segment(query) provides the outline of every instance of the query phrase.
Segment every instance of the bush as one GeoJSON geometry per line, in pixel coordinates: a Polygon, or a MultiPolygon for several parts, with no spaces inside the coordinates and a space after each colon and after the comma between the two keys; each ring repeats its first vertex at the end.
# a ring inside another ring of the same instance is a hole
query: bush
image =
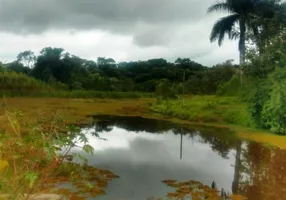
{"type": "Polygon", "coordinates": [[[167,80],[163,80],[158,86],[157,84],[156,91],[157,98],[165,100],[168,99],[174,99],[178,98],[178,94],[176,93],[178,93],[176,89],[177,89],[177,87],[169,81],[167,80]]]}
{"type": "Polygon", "coordinates": [[[262,119],[263,124],[264,122],[264,127],[270,128],[270,130],[276,133],[286,135],[286,70],[283,68],[276,68],[274,72],[271,74],[270,78],[270,82],[272,85],[272,89],[269,95],[269,97],[263,106],[262,113],[261,111],[262,119]]]}
{"type": "Polygon", "coordinates": [[[237,96],[239,93],[241,89],[240,77],[238,75],[234,75],[229,82],[225,82],[219,85],[217,92],[218,95],[223,96],[237,96]]]}
{"type": "Polygon", "coordinates": [[[265,103],[269,100],[270,96],[269,97],[270,91],[270,86],[268,82],[263,80],[259,83],[261,84],[256,84],[255,90],[250,94],[249,95],[248,101],[249,103],[248,108],[251,115],[254,121],[256,127],[259,128],[265,129],[269,129],[269,127],[268,127],[263,119],[263,111],[265,103]]]}

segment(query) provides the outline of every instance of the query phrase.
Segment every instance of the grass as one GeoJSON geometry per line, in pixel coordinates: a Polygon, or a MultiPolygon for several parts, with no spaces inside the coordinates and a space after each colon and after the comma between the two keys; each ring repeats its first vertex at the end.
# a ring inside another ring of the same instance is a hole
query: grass
{"type": "Polygon", "coordinates": [[[55,91],[40,95],[40,96],[47,97],[69,98],[112,98],[116,99],[133,98],[142,98],[150,97],[154,96],[150,93],[130,92],[120,92],[112,91],[114,92],[102,91],[90,91],[78,90],[75,90],[71,91],[55,91]]]}
{"type": "MultiPolygon", "coordinates": [[[[90,115],[102,114],[119,115],[134,115],[138,116],[146,114],[148,111],[148,107],[153,101],[153,99],[143,98],[134,100],[132,99],[123,99],[119,100],[111,99],[76,99],[54,98],[33,98],[23,97],[21,98],[10,98],[2,99],[1,103],[5,102],[8,106],[8,110],[12,112],[16,111],[20,111],[25,118],[26,123],[32,123],[36,121],[39,116],[51,117],[57,114],[61,116],[64,120],[66,124],[83,124],[88,122],[90,115]]],[[[8,124],[6,120],[0,118],[0,128],[5,128],[8,124]]],[[[3,116],[5,114],[3,109],[1,109],[0,116],[3,116]]]]}
{"type": "Polygon", "coordinates": [[[54,89],[45,83],[40,81],[21,73],[12,72],[8,71],[3,71],[5,72],[0,72],[0,94],[3,95],[14,95],[33,94],[46,92],[50,92],[54,89]]]}
{"type": "Polygon", "coordinates": [[[173,100],[158,102],[153,105],[151,109],[153,111],[167,116],[174,117],[185,120],[189,120],[194,122],[207,123],[230,124],[238,125],[246,127],[252,127],[253,124],[250,116],[247,111],[247,108],[245,104],[240,102],[236,97],[227,97],[205,96],[193,96],[185,99],[184,102],[184,107],[182,101],[183,100],[173,100]]]}
{"type": "Polygon", "coordinates": [[[69,91],[59,90],[50,89],[36,90],[30,90],[23,88],[17,88],[19,89],[9,90],[0,89],[0,96],[11,97],[40,97],[47,98],[51,97],[64,98],[80,98],[84,99],[95,98],[102,98],[100,99],[109,98],[119,99],[128,98],[142,98],[151,97],[154,95],[151,93],[129,92],[103,91],[98,91],[76,90],[69,91]]]}
{"type": "Polygon", "coordinates": [[[237,131],[238,136],[241,138],[257,142],[267,144],[271,146],[277,147],[281,149],[286,149],[286,138],[285,136],[275,135],[275,134],[258,131],[247,131],[243,130],[245,131],[237,131]]]}

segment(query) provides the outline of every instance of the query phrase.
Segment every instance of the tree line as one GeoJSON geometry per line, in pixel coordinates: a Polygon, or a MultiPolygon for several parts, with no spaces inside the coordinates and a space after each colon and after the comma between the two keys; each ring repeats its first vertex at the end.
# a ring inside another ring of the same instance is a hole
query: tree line
{"type": "Polygon", "coordinates": [[[30,76],[47,83],[52,86],[58,89],[69,90],[77,90],[116,91],[128,92],[131,91],[154,93],[160,84],[167,84],[169,88],[175,87],[178,93],[182,85],[183,79],[185,79],[186,92],[194,94],[214,94],[221,83],[231,80],[232,75],[236,73],[237,66],[232,64],[231,59],[225,62],[214,66],[210,68],[186,58],[179,58],[173,63],[161,58],[150,59],[145,61],[136,61],[115,63],[117,62],[111,58],[100,57],[95,61],[84,59],[66,52],[61,48],[45,47],[37,57],[32,51],[25,51],[20,53],[15,61],[2,65],[2,70],[14,71],[19,73],[23,73],[30,76]]]}

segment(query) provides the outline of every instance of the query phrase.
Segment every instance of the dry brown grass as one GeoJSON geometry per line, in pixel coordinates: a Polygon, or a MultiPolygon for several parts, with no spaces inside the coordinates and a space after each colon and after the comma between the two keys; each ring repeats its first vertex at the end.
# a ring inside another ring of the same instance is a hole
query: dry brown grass
{"type": "MultiPolygon", "coordinates": [[[[20,111],[24,116],[26,122],[31,123],[37,119],[40,116],[52,117],[57,113],[62,117],[67,124],[83,124],[88,122],[90,115],[106,114],[115,115],[123,115],[142,116],[149,115],[150,113],[148,108],[150,103],[153,102],[153,99],[120,99],[122,100],[108,99],[103,100],[101,99],[74,99],[52,98],[10,98],[6,99],[2,99],[0,104],[6,102],[9,112],[20,111]]],[[[6,128],[8,124],[8,120],[4,117],[0,119],[0,128],[6,128]]],[[[5,114],[2,108],[0,114],[2,117],[5,114]]]]}

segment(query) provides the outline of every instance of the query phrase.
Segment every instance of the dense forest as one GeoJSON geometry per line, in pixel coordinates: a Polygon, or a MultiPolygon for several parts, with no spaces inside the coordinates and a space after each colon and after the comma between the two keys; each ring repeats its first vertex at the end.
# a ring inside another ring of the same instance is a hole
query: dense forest
{"type": "Polygon", "coordinates": [[[99,57],[97,61],[87,60],[68,53],[61,48],[55,48],[47,47],[42,50],[39,56],[36,57],[32,51],[26,51],[18,54],[17,59],[10,63],[2,64],[1,71],[12,71],[25,74],[47,83],[57,89],[70,90],[85,90],[108,91],[120,91],[125,92],[129,91],[150,92],[155,92],[157,86],[162,82],[167,81],[176,85],[182,84],[185,78],[186,92],[194,94],[214,94],[220,84],[229,81],[235,72],[236,66],[232,64],[231,60],[221,64],[208,68],[187,58],[179,58],[173,63],[168,62],[164,59],[160,58],[156,59],[151,59],[146,61],[124,62],[116,63],[114,59],[110,58],[99,57]]]}

